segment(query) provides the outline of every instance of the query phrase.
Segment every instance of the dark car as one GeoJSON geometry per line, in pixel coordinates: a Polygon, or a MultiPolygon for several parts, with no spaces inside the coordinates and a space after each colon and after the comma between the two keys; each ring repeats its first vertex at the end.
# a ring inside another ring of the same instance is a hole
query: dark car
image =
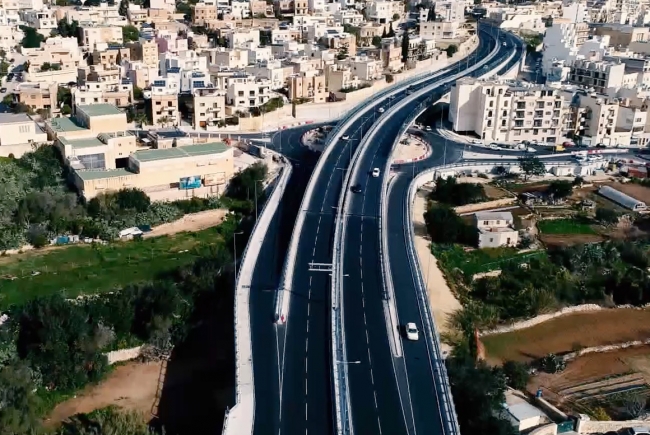
{"type": "Polygon", "coordinates": [[[7,80],[10,81],[13,79],[14,75],[13,73],[9,73],[7,76],[7,80]]]}
{"type": "Polygon", "coordinates": [[[0,93],[6,93],[7,89],[8,88],[3,88],[5,87],[1,88],[0,89],[0,93]]]}
{"type": "Polygon", "coordinates": [[[354,193],[361,193],[362,191],[361,185],[359,184],[354,184],[356,185],[351,186],[351,191],[354,193]]]}

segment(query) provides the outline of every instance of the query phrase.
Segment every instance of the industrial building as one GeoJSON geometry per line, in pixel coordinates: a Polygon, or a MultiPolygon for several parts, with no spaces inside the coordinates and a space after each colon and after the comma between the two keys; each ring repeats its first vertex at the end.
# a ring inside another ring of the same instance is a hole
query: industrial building
{"type": "Polygon", "coordinates": [[[647,209],[647,205],[645,203],[634,198],[609,186],[602,186],[598,191],[599,194],[608,199],[620,205],[625,208],[629,209],[633,211],[642,211],[647,209]]]}

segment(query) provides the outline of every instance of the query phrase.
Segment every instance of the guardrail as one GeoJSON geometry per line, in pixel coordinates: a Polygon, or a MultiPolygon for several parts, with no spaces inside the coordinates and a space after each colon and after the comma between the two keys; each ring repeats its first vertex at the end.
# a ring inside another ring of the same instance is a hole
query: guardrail
{"type": "Polygon", "coordinates": [[[256,262],[263,242],[266,236],[269,224],[277,209],[292,172],[292,167],[290,161],[285,161],[285,165],[261,211],[252,231],[248,242],[241,257],[240,267],[236,279],[234,306],[234,319],[236,374],[236,405],[225,413],[222,435],[241,435],[252,434],[254,425],[255,401],[253,362],[249,305],[251,280],[256,262]]]}
{"type": "MultiPolygon", "coordinates": [[[[335,225],[334,248],[332,267],[332,353],[334,380],[334,396],[337,425],[337,433],[346,435],[353,432],[353,428],[348,420],[350,412],[350,403],[348,395],[347,364],[342,373],[338,370],[337,360],[345,361],[346,353],[344,341],[345,334],[342,324],[342,304],[336,306],[335,301],[342,301],[341,292],[342,261],[343,257],[342,242],[345,232],[345,218],[348,205],[348,192],[350,181],[350,171],[348,171],[340,194],[338,213],[335,225]]],[[[367,150],[367,146],[375,132],[381,124],[381,119],[396,111],[412,100],[420,97],[433,88],[454,80],[476,70],[492,59],[498,51],[498,44],[487,57],[461,73],[442,79],[442,83],[436,82],[418,90],[415,94],[402,100],[381,117],[380,120],[366,136],[355,152],[356,159],[358,154],[367,150]]],[[[446,73],[450,72],[448,68],[446,73]]],[[[452,68],[456,68],[455,64],[452,68]]]]}
{"type": "MultiPolygon", "coordinates": [[[[455,410],[444,363],[440,357],[442,353],[440,347],[439,336],[432,318],[428,301],[426,297],[426,289],[423,285],[419,285],[417,296],[426,318],[424,322],[427,334],[427,345],[431,354],[430,360],[435,367],[432,374],[433,378],[440,388],[436,388],[436,395],[441,406],[439,410],[441,419],[445,425],[445,433],[451,435],[459,435],[460,431],[455,410]]],[[[378,222],[381,239],[379,252],[382,275],[384,280],[385,294],[394,296],[392,276],[390,272],[386,254],[388,250],[387,242],[388,238],[384,221],[387,214],[389,171],[391,167],[391,160],[387,159],[383,174],[380,198],[380,216],[378,222]]],[[[400,140],[411,124],[432,102],[432,97],[424,101],[415,109],[401,128],[394,142],[389,155],[392,155],[400,140]]],[[[516,49],[508,58],[494,67],[484,75],[489,75],[505,67],[516,55],[516,49]]],[[[422,284],[421,275],[416,263],[415,264],[420,279],[417,283],[422,284]]],[[[413,199],[409,196],[408,205],[408,213],[410,213],[410,204],[413,199]]],[[[411,236],[411,243],[410,248],[414,249],[411,236]]],[[[411,221],[410,225],[411,231],[413,226],[411,221]]],[[[498,51],[498,44],[494,51],[498,51]]],[[[486,61],[492,59],[487,57],[486,61]]]]}
{"type": "Polygon", "coordinates": [[[360,103],[340,118],[335,127],[328,135],[325,143],[324,150],[316,166],[306,189],[295,224],[283,269],[279,287],[275,301],[274,316],[277,323],[284,323],[288,317],[289,305],[289,296],[291,292],[291,287],[300,234],[303,228],[307,209],[313,193],[315,182],[323,167],[327,158],[331,152],[331,144],[341,136],[341,132],[348,128],[350,120],[359,116],[363,112],[373,108],[383,99],[389,96],[403,91],[405,87],[413,86],[427,80],[431,80],[458,67],[456,65],[462,63],[462,59],[438,71],[427,71],[409,78],[385,89],[360,103]]]}

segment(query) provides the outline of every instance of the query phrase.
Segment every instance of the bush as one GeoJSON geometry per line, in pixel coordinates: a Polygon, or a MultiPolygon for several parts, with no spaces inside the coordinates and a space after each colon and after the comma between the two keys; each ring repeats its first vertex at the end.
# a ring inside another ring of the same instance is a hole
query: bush
{"type": "Polygon", "coordinates": [[[429,208],[425,214],[425,221],[427,229],[432,241],[436,243],[449,244],[460,243],[458,244],[476,245],[477,241],[477,230],[471,225],[466,224],[456,213],[452,208],[444,205],[434,205],[429,208]]]}
{"type": "Polygon", "coordinates": [[[596,211],[595,217],[597,221],[598,221],[604,225],[610,225],[617,224],[619,219],[619,214],[615,210],[602,207],[598,207],[596,211]]]}
{"type": "Polygon", "coordinates": [[[394,76],[391,74],[387,74],[386,77],[386,82],[389,83],[393,83],[394,81],[394,76]]]}
{"type": "Polygon", "coordinates": [[[429,197],[432,200],[445,204],[456,206],[482,202],[488,199],[485,193],[483,186],[479,184],[465,183],[458,183],[456,178],[450,177],[444,179],[439,177],[436,181],[436,185],[434,190],[429,197]]]}
{"type": "Polygon", "coordinates": [[[503,365],[502,369],[506,378],[506,382],[508,386],[515,389],[525,391],[527,385],[530,379],[530,374],[528,368],[525,364],[519,362],[511,361],[506,361],[503,365]]]}
{"type": "Polygon", "coordinates": [[[540,368],[547,373],[554,374],[564,371],[566,368],[566,364],[564,360],[560,357],[552,353],[551,353],[543,357],[540,361],[540,368]]]}

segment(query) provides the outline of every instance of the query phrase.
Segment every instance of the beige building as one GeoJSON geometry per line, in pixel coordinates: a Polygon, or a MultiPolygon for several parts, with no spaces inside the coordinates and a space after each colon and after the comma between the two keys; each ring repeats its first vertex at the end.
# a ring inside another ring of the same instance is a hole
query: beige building
{"type": "Polygon", "coordinates": [[[219,122],[225,118],[225,100],[226,92],[215,88],[202,88],[193,90],[193,129],[215,130],[219,125],[219,122]]]}
{"type": "Polygon", "coordinates": [[[133,85],[129,82],[123,82],[119,80],[114,83],[109,83],[98,81],[87,81],[81,86],[72,89],[73,104],[79,105],[106,104],[119,107],[126,107],[133,103],[133,85]]]}
{"type": "Polygon", "coordinates": [[[106,68],[114,67],[116,65],[121,65],[121,62],[130,60],[131,52],[129,48],[119,47],[113,47],[103,50],[94,50],[92,54],[93,62],[93,66],[100,66],[106,68]],[[119,64],[116,62],[120,60],[119,64]]]}
{"type": "Polygon", "coordinates": [[[151,96],[147,101],[147,106],[150,116],[150,122],[154,125],[165,127],[176,125],[180,122],[178,93],[164,93],[152,92],[151,96]]]}
{"type": "Polygon", "coordinates": [[[570,66],[570,71],[567,78],[569,83],[582,86],[586,89],[593,88],[596,93],[602,94],[615,93],[618,89],[622,87],[625,81],[625,64],[603,61],[589,61],[580,59],[574,61],[570,66]]]}
{"type": "Polygon", "coordinates": [[[227,79],[227,96],[226,100],[227,104],[233,108],[233,111],[242,110],[247,110],[251,108],[258,107],[266,103],[270,98],[270,81],[257,78],[251,75],[238,73],[227,79]]]}
{"type": "Polygon", "coordinates": [[[602,95],[581,95],[579,98],[580,116],[584,118],[583,129],[583,142],[592,145],[603,144],[607,146],[624,145],[629,145],[630,130],[616,132],[616,126],[620,108],[618,100],[602,95]]]}
{"type": "Polygon", "coordinates": [[[204,26],[208,23],[212,21],[216,21],[218,16],[216,5],[213,3],[207,3],[201,2],[192,6],[192,23],[196,26],[204,26]]]}
{"type": "Polygon", "coordinates": [[[122,44],[123,42],[122,27],[116,26],[95,25],[91,26],[84,24],[81,28],[81,40],[84,46],[88,47],[90,50],[94,50],[97,44],[106,43],[115,43],[122,44]]]}
{"type": "Polygon", "coordinates": [[[129,4],[127,11],[127,17],[130,23],[137,26],[148,21],[148,10],[138,5],[133,4],[129,4]]]}
{"type": "Polygon", "coordinates": [[[308,1],[306,0],[295,0],[293,1],[294,7],[294,15],[307,15],[308,13],[308,1]]]}
{"type": "Polygon", "coordinates": [[[17,87],[14,96],[14,100],[28,106],[33,110],[46,109],[51,109],[57,105],[57,93],[58,87],[57,83],[51,83],[41,82],[37,83],[23,82],[17,87]]]}
{"type": "Polygon", "coordinates": [[[337,92],[347,89],[359,88],[360,82],[357,77],[353,75],[349,68],[338,68],[334,65],[326,69],[327,89],[331,92],[337,92]]]}
{"type": "Polygon", "coordinates": [[[126,44],[130,51],[130,59],[134,61],[140,61],[145,65],[158,67],[159,63],[159,55],[157,43],[153,40],[140,39],[139,41],[126,44]]]}
{"type": "Polygon", "coordinates": [[[261,0],[252,0],[250,3],[251,13],[253,17],[265,16],[268,17],[273,17],[274,13],[273,5],[269,4],[265,1],[261,0]]]}
{"type": "Polygon", "coordinates": [[[634,42],[639,42],[641,43],[650,41],[650,28],[644,27],[635,27],[628,25],[606,23],[594,28],[594,34],[598,36],[610,36],[609,45],[613,47],[622,48],[628,47],[634,42]]]}
{"type": "Polygon", "coordinates": [[[520,142],[524,140],[551,143],[562,143],[565,123],[569,115],[569,100],[565,99],[559,90],[542,86],[526,87],[500,81],[484,81],[471,78],[464,78],[457,81],[451,90],[449,119],[453,124],[453,131],[472,132],[487,142],[520,142]]]}
{"type": "Polygon", "coordinates": [[[289,100],[293,101],[294,100],[306,99],[315,103],[323,103],[327,101],[328,94],[325,76],[321,74],[307,74],[305,75],[295,75],[289,78],[289,100]]]}
{"type": "Polygon", "coordinates": [[[31,151],[34,146],[47,142],[47,134],[30,118],[25,114],[16,114],[2,113],[0,116],[0,156],[5,157],[12,155],[17,158],[21,157],[25,153],[31,151]]]}
{"type": "Polygon", "coordinates": [[[114,106],[107,104],[92,104],[90,105],[79,105],[75,106],[75,117],[80,126],[89,129],[91,133],[97,135],[104,132],[123,131],[129,128],[126,118],[126,114],[114,106]]]}
{"type": "Polygon", "coordinates": [[[129,187],[139,188],[154,198],[158,198],[179,199],[184,197],[217,195],[223,193],[228,182],[232,178],[234,171],[233,149],[222,143],[205,143],[207,144],[189,145],[166,149],[139,150],[129,155],[126,168],[109,170],[74,170],[74,182],[81,194],[88,200],[101,192],[114,191],[129,187]]]}
{"type": "Polygon", "coordinates": [[[131,61],[126,66],[126,75],[133,85],[142,89],[149,87],[154,80],[158,77],[158,66],[149,66],[145,65],[141,62],[135,62],[131,61]]]}

